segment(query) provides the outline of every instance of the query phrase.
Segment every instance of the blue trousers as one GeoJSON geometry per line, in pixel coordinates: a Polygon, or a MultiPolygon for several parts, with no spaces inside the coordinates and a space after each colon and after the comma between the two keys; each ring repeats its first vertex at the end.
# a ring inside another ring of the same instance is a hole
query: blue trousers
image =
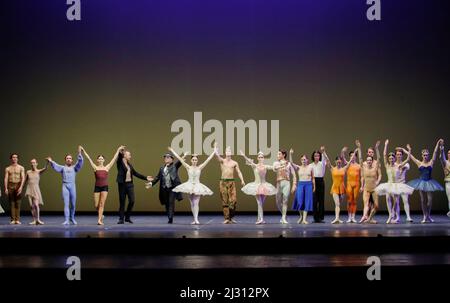
{"type": "Polygon", "coordinates": [[[62,195],[64,203],[64,210],[65,220],[68,221],[69,219],[74,220],[75,218],[76,195],[76,184],[74,183],[63,183],[62,188],[62,195]]]}

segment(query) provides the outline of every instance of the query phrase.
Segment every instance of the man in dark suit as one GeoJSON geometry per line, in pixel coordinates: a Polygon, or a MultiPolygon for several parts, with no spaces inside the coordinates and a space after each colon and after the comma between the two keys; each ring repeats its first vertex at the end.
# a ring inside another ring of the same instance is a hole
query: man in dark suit
{"type": "Polygon", "coordinates": [[[124,221],[129,223],[133,223],[130,217],[135,201],[135,197],[133,180],[133,176],[146,181],[150,181],[150,177],[143,176],[136,171],[130,162],[131,158],[131,154],[129,150],[122,149],[119,154],[117,161],[117,166],[118,172],[116,180],[118,184],[120,206],[119,211],[119,219],[118,224],[124,224],[124,221]],[[125,205],[127,196],[128,198],[128,205],[125,213],[125,205]]]}
{"type": "Polygon", "coordinates": [[[164,159],[164,164],[159,170],[158,174],[154,178],[150,178],[150,182],[148,183],[147,187],[152,187],[159,181],[160,183],[159,198],[161,205],[165,205],[166,211],[168,218],[168,223],[171,224],[173,223],[173,219],[175,208],[175,200],[181,201],[183,198],[181,193],[176,193],[171,190],[180,184],[181,184],[178,174],[178,170],[182,165],[180,161],[174,162],[174,157],[172,153],[167,153],[163,155],[164,159]]]}

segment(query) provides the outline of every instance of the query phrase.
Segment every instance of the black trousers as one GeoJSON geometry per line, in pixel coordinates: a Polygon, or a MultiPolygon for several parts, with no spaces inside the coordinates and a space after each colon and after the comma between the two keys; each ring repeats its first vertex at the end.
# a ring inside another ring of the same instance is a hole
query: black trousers
{"type": "Polygon", "coordinates": [[[131,182],[127,182],[125,183],[118,183],[119,197],[120,206],[119,209],[119,219],[122,220],[125,218],[129,219],[135,202],[134,184],[131,182]],[[125,207],[126,199],[128,196],[128,205],[125,213],[125,207]]]}
{"type": "Polygon", "coordinates": [[[317,222],[324,220],[324,204],[325,186],[324,179],[316,176],[315,181],[315,191],[313,195],[313,211],[314,221],[317,222]]]}
{"type": "Polygon", "coordinates": [[[165,206],[166,210],[166,213],[169,219],[173,219],[174,214],[175,210],[175,202],[177,193],[173,192],[171,188],[165,188],[163,187],[159,190],[161,190],[161,198],[162,202],[165,206]]]}

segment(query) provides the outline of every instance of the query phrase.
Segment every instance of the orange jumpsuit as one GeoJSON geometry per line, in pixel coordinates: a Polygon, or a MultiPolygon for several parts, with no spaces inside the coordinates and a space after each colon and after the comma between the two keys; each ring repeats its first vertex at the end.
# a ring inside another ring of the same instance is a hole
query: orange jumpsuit
{"type": "Polygon", "coordinates": [[[361,166],[356,163],[349,165],[347,172],[347,183],[346,187],[348,207],[348,212],[352,214],[356,214],[357,205],[357,201],[359,193],[360,188],[361,166]]]}
{"type": "Polygon", "coordinates": [[[339,194],[337,195],[345,194],[344,179],[345,173],[345,169],[343,168],[333,168],[331,171],[332,180],[333,182],[331,190],[331,194],[339,194]]]}

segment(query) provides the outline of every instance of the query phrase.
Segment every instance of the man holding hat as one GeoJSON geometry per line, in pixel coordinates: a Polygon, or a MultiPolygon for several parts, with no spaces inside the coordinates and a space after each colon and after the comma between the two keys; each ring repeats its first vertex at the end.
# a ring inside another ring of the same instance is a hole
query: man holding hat
{"type": "MultiPolygon", "coordinates": [[[[180,179],[178,175],[178,170],[182,165],[180,161],[174,162],[174,155],[169,152],[163,155],[164,164],[159,170],[158,174],[154,178],[150,178],[150,182],[147,184],[147,188],[153,187],[159,180],[160,183],[159,198],[161,205],[165,205],[166,211],[168,218],[168,223],[171,224],[173,223],[173,219],[175,208],[175,200],[180,201],[183,199],[182,194],[171,191],[181,183],[180,179]]],[[[181,156],[184,158],[185,155],[181,156]]]]}

